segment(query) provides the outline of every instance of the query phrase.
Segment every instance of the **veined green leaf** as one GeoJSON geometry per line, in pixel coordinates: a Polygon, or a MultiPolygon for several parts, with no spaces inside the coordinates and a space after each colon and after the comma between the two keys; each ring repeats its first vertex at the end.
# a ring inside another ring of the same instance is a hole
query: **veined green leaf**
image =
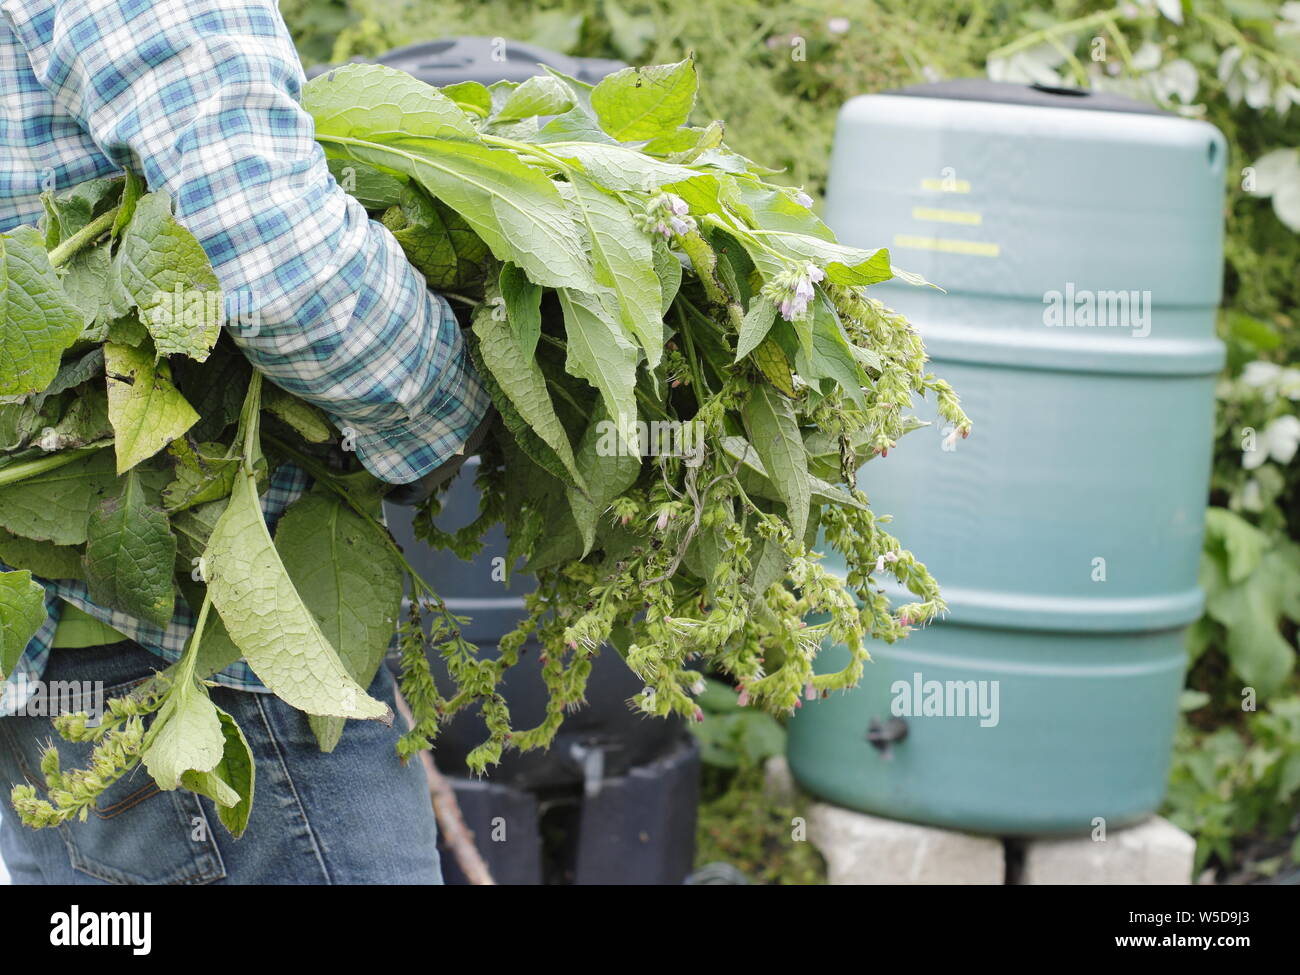
{"type": "Polygon", "coordinates": [[[667,314],[680,289],[683,275],[682,265],[663,238],[661,237],[652,240],[655,272],[660,284],[660,309],[662,316],[667,314]]]}
{"type": "Polygon", "coordinates": [[[0,529],[0,560],[15,569],[26,569],[38,577],[51,580],[72,579],[84,579],[81,550],[74,546],[53,545],[47,542],[37,541],[14,534],[6,529],[0,529]]]}
{"type": "Polygon", "coordinates": [[[848,286],[867,286],[888,280],[894,275],[888,252],[884,247],[872,251],[851,247],[805,234],[771,230],[750,230],[766,244],[798,260],[807,261],[824,267],[828,279],[837,284],[848,286]]]}
{"type": "Polygon", "coordinates": [[[33,580],[28,570],[0,572],[0,681],[11,676],[27,645],[46,620],[47,615],[44,599],[45,589],[33,580]]]}
{"type": "Polygon", "coordinates": [[[591,93],[591,102],[606,132],[623,142],[655,139],[685,125],[694,106],[697,84],[694,62],[689,58],[680,62],[641,68],[627,68],[605,77],[591,93]]]}
{"type": "Polygon", "coordinates": [[[763,341],[775,320],[776,306],[764,295],[756,295],[751,301],[743,319],[739,333],[735,361],[738,362],[752,351],[763,341]]]}
{"type": "Polygon", "coordinates": [[[785,395],[793,397],[795,393],[792,375],[788,359],[778,343],[768,334],[752,352],[753,360],[768,381],[785,395]]]}
{"type": "Polygon", "coordinates": [[[819,288],[813,305],[812,318],[811,351],[801,350],[796,360],[796,366],[803,377],[810,382],[823,378],[830,378],[857,406],[866,408],[862,389],[867,380],[847,338],[834,308],[819,288]]]}
{"type": "MultiPolygon", "coordinates": [[[[275,546],[293,584],[320,629],[336,651],[347,673],[362,687],[370,686],[400,620],[404,567],[378,530],[332,494],[309,493],[292,504],[276,526],[275,546]]],[[[323,752],[333,751],[343,731],[345,718],[313,716],[309,719],[323,752]]]]}
{"type": "Polygon", "coordinates": [[[108,395],[108,414],[114,430],[118,474],[123,473],[159,451],[194,425],[199,416],[172,383],[166,361],[155,362],[149,352],[124,345],[107,344],[104,348],[108,395]]]}
{"type": "Polygon", "coordinates": [[[750,441],[757,452],[769,477],[786,504],[789,518],[796,539],[801,538],[806,530],[810,505],[810,489],[805,449],[795,416],[788,399],[764,383],[754,387],[742,413],[750,441]]]}
{"type": "Polygon", "coordinates": [[[576,202],[588,230],[598,283],[612,290],[619,306],[619,319],[625,330],[636,336],[646,355],[648,367],[652,369],[658,365],[663,351],[662,288],[655,270],[654,254],[650,239],[634,222],[631,214],[622,201],[580,175],[574,174],[571,183],[576,192],[576,202]]]}
{"type": "Polygon", "coordinates": [[[78,307],[87,326],[91,325],[99,317],[108,300],[112,271],[111,256],[108,248],[103,246],[81,251],[70,258],[63,266],[62,285],[69,300],[78,307]]]}
{"type": "Polygon", "coordinates": [[[750,178],[737,178],[724,182],[724,197],[730,207],[744,217],[750,226],[799,234],[833,242],[835,234],[812,211],[795,201],[789,189],[769,185],[750,178]]]}
{"type": "Polygon", "coordinates": [[[264,383],[262,389],[262,407],[291,427],[309,443],[327,443],[334,437],[334,430],[323,411],[307,402],[270,383],[264,383]]]}
{"type": "Polygon", "coordinates": [[[149,731],[148,744],[142,756],[143,764],[160,789],[173,790],[182,784],[182,778],[188,772],[211,772],[220,761],[224,750],[224,738],[217,710],[211,701],[206,688],[192,677],[177,684],[170,690],[149,731]]]}
{"type": "Polygon", "coordinates": [[[87,543],[84,563],[91,597],[97,602],[165,628],[171,621],[175,599],[172,578],[177,543],[166,514],[148,503],[137,473],[131,470],[123,480],[120,494],[104,499],[90,515],[87,527],[87,543]]]}
{"type": "Polygon", "coordinates": [[[511,92],[500,109],[491,119],[495,122],[509,122],[541,115],[557,115],[571,109],[575,102],[574,94],[566,82],[554,75],[539,75],[527,79],[511,92]]]}
{"type": "Polygon", "coordinates": [[[344,156],[416,178],[430,194],[458,212],[498,258],[518,264],[537,284],[588,289],[594,285],[573,218],[551,180],[540,170],[525,163],[509,151],[486,147],[457,104],[403,72],[377,65],[347,65],[315,79],[304,88],[303,105],[315,117],[317,138],[332,156],[344,156]]]}
{"type": "Polygon", "coordinates": [[[252,477],[245,473],[238,476],[227,507],[211,533],[204,558],[209,595],[229,634],[259,678],[288,704],[308,713],[348,718],[392,720],[389,707],[371,697],[353,680],[292,583],[267,530],[252,477]]]}
{"type": "Polygon", "coordinates": [[[368,210],[384,210],[399,204],[406,181],[372,166],[343,158],[331,158],[327,160],[328,168],[341,188],[355,198],[368,210]]]}
{"type": "Polygon", "coordinates": [[[666,184],[705,182],[714,178],[688,167],[666,162],[649,157],[629,147],[613,144],[608,145],[579,141],[555,141],[547,145],[548,150],[560,157],[578,163],[590,178],[604,188],[613,191],[651,191],[666,184]]]}
{"type": "Polygon", "coordinates": [[[85,323],[80,309],[64,291],[56,273],[50,265],[40,234],[31,227],[20,227],[0,236],[0,396],[15,396],[42,391],[53,379],[58,371],[62,352],[76,340],[85,323]]]}
{"type": "Polygon", "coordinates": [[[439,90],[442,94],[453,101],[462,108],[477,116],[486,117],[491,113],[491,95],[487,87],[478,81],[466,81],[449,85],[442,86],[439,90]]]}
{"type": "Polygon", "coordinates": [[[245,736],[232,717],[221,709],[217,708],[224,739],[222,758],[210,774],[216,776],[239,797],[233,804],[219,804],[217,810],[218,818],[234,837],[239,838],[246,829],[250,817],[255,791],[255,765],[250,747],[245,736]]]}
{"type": "Polygon", "coordinates": [[[478,308],[473,318],[473,330],[479,341],[479,355],[519,414],[542,440],[552,449],[579,486],[583,486],[568,436],[553,406],[544,375],[535,359],[522,353],[516,341],[510,324],[496,316],[495,307],[486,303],[478,308]]]}
{"type": "Polygon", "coordinates": [[[119,278],[140,312],[140,319],[153,337],[159,355],[184,354],[200,362],[206,359],[217,339],[224,316],[221,290],[204,250],[195,237],[174,219],[169,198],[164,193],[150,193],[140,198],[113,259],[119,278]]]}
{"type": "Polygon", "coordinates": [[[456,212],[437,201],[429,199],[423,191],[413,187],[403,187],[399,206],[385,213],[383,223],[392,231],[410,262],[425,275],[429,287],[436,289],[453,289],[480,282],[489,253],[487,246],[456,212]]]}
{"type": "Polygon", "coordinates": [[[601,129],[598,121],[590,110],[580,107],[575,107],[551,119],[526,140],[535,144],[546,145],[558,142],[585,142],[618,145],[619,143],[601,129]]]}
{"type": "Polygon", "coordinates": [[[610,415],[625,442],[633,443],[636,414],[634,389],[638,349],[623,334],[616,320],[616,313],[611,307],[612,299],[607,292],[589,294],[562,289],[559,296],[564,315],[567,341],[566,371],[586,381],[600,391],[610,415]]]}
{"type": "Polygon", "coordinates": [[[530,360],[535,353],[541,330],[541,314],[540,305],[542,294],[541,287],[532,283],[520,269],[509,263],[501,265],[498,282],[498,286],[506,307],[506,319],[513,333],[520,354],[530,360]]]}
{"type": "Polygon", "coordinates": [[[62,545],[80,545],[86,541],[87,520],[91,512],[112,489],[115,482],[113,456],[105,449],[87,455],[58,468],[0,488],[0,525],[19,536],[62,545]]]}

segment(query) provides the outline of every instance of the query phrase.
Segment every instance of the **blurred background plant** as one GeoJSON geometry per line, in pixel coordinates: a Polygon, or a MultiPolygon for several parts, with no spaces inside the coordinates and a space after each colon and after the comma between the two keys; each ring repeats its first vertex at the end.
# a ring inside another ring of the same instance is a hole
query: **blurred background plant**
{"type": "MultiPolygon", "coordinates": [[[[1300,690],[1295,667],[1300,598],[1300,368],[1300,222],[1300,0],[908,0],[691,0],[282,0],[281,6],[307,65],[373,57],[394,47],[442,36],[502,34],[569,54],[647,63],[674,61],[693,50],[705,79],[698,120],[726,119],[728,142],[743,154],[785,171],[775,179],[819,195],[824,190],[836,112],[852,96],[925,81],[983,74],[995,79],[1111,90],[1216,124],[1228,139],[1224,299],[1219,328],[1229,354],[1217,391],[1218,415],[1202,577],[1207,594],[1206,614],[1189,632],[1188,712],[1179,736],[1166,814],[1198,837],[1198,865],[1237,880],[1295,869],[1300,849],[1285,840],[1300,829],[1300,690]]],[[[772,753],[780,731],[718,706],[701,741],[709,764],[701,829],[701,861],[727,859],[764,882],[797,882],[816,866],[788,843],[789,824],[764,813],[758,756],[772,753]]]]}

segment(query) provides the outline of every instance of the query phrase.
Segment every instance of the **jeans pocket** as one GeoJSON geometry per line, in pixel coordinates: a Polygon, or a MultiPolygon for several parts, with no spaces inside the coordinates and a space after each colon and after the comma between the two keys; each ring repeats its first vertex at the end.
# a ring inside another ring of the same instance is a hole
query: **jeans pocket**
{"type": "Polygon", "coordinates": [[[164,794],[147,776],[127,776],[109,789],[85,822],[64,823],[60,828],[74,870],[111,884],[130,885],[184,885],[207,884],[227,876],[210,824],[195,795],[182,789],[164,794]]]}
{"type": "MultiPolygon", "coordinates": [[[[136,885],[183,885],[208,883],[225,878],[226,872],[212,830],[214,824],[206,818],[196,796],[184,790],[162,792],[140,764],[104,791],[84,822],[75,819],[58,827],[73,871],[109,884],[136,885]]],[[[87,767],[92,745],[60,740],[49,718],[11,717],[0,720],[0,732],[14,750],[21,775],[43,793],[45,781],[39,771],[41,745],[52,738],[57,744],[64,769],[87,767]]],[[[103,700],[122,695],[149,677],[148,673],[104,689],[103,700]]]]}

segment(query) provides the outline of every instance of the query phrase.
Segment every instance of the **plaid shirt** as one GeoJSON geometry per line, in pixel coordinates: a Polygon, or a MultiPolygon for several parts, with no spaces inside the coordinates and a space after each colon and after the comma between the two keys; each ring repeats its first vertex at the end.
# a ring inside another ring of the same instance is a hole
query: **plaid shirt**
{"type": "MultiPolygon", "coordinates": [[[[273,382],[324,409],[340,428],[350,429],[361,462],[376,476],[393,483],[410,483],[435,468],[458,450],[487,411],[488,399],[466,358],[458,326],[445,301],[430,293],[391,235],[330,177],[309,116],[299,107],[303,70],[274,0],[0,0],[0,231],[36,221],[42,211],[38,194],[130,168],[174,199],[178,218],[202,243],[229,303],[238,295],[240,320],[259,327],[229,331],[256,368],[273,382]]],[[[62,597],[172,662],[178,658],[193,627],[189,612],[180,612],[166,631],[93,604],[79,582],[46,583],[50,619],[29,645],[16,671],[34,681],[43,672],[62,597]]],[[[272,520],[305,489],[301,471],[279,470],[262,505],[272,520]]],[[[263,689],[242,662],[218,676],[229,687],[263,689]]],[[[0,716],[19,707],[12,683],[0,700],[0,716]]]]}

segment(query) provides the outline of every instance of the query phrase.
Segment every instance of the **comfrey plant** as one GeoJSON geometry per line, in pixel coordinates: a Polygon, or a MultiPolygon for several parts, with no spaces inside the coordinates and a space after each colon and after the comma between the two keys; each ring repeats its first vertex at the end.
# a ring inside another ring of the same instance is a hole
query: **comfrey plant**
{"type": "Polygon", "coordinates": [[[0,556],[16,570],[0,575],[0,668],[8,675],[44,617],[40,578],[85,577],[97,601],[165,625],[178,598],[197,612],[197,629],[182,659],[136,695],[111,702],[101,727],[72,716],[58,723],[64,737],[96,742],[89,770],[63,771],[52,749],[43,765],[47,788],[20,787],[13,800],[23,821],[41,827],[84,815],[104,788],[140,760],[162,789],[186,788],[213,797],[233,833],[246,827],[255,778],[242,733],[209,699],[207,678],[241,656],[274,693],[309,715],[323,748],[334,747],[347,719],[387,719],[387,709],[364,692],[396,633],[404,692],[416,720],[400,754],[429,746],[443,720],[478,707],[489,731],[469,762],[483,770],[508,748],[545,748],[569,710],[582,706],[593,655],[615,651],[646,685],[629,706],[698,720],[699,662],[741,686],[747,706],[789,712],[807,697],[852,686],[862,676],[867,637],[895,641],[945,608],[933,578],[885,529],[855,482],[857,469],[919,424],[908,413],[914,394],[935,394],[941,415],[964,436],[971,427],[950,387],[928,373],[921,338],[865,289],[896,274],[886,253],[841,246],[800,194],[763,181],[768,172],[726,148],[720,124],[688,126],[697,88],[693,62],[617,72],[595,87],[552,73],[520,84],[429,86],[385,67],[349,65],[310,82],[303,95],[337,179],[390,228],[429,283],[463,305],[467,344],[500,416],[482,449],[480,517],[452,535],[437,528],[438,497],[417,512],[417,529],[427,541],[468,556],[497,522],[537,583],[524,621],[485,660],[435,592],[414,573],[378,517],[384,487],[334,448],[347,439],[318,410],[261,380],[207,322],[178,329],[176,313],[150,314],[159,296],[218,287],[198,245],[173,219],[167,200],[129,175],[49,198],[46,226],[0,236],[9,300],[0,310],[0,417],[10,433],[0,465],[0,556]],[[551,705],[538,726],[517,729],[498,686],[531,635],[540,643],[551,705]],[[290,461],[316,482],[269,533],[257,501],[269,471],[290,461]],[[690,450],[644,450],[640,431],[687,428],[690,450]],[[845,669],[816,675],[813,660],[826,642],[849,646],[845,669]],[[915,599],[893,609],[879,584],[888,574],[915,599]],[[846,558],[847,576],[827,572],[819,553],[830,546],[846,558]],[[427,666],[431,651],[443,658],[450,680],[438,684],[427,666]],[[57,494],[61,515],[55,532],[41,502],[57,494]]]}

